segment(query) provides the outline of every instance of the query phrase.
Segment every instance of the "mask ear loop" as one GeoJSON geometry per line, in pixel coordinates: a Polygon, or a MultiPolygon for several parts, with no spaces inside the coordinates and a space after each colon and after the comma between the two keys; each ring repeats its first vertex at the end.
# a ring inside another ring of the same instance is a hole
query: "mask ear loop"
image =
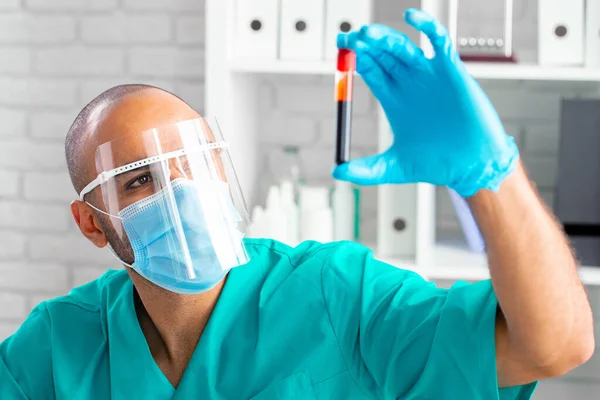
{"type": "MultiPolygon", "coordinates": [[[[116,259],[122,264],[130,268],[136,270],[134,266],[124,261],[118,256],[116,252],[113,248],[109,242],[105,247],[106,247],[112,256],[116,259]]],[[[96,211],[107,216],[111,218],[115,218],[121,220],[122,220],[122,218],[118,216],[114,216],[102,210],[101,210],[90,203],[86,201],[83,201],[89,206],[96,211]]]]}
{"type": "Polygon", "coordinates": [[[87,201],[84,201],[84,203],[88,205],[93,209],[98,212],[107,216],[111,218],[122,220],[122,217],[113,215],[101,210],[87,201]]]}
{"type": "Polygon", "coordinates": [[[122,264],[132,269],[136,270],[136,268],[132,265],[125,262],[116,254],[116,252],[108,242],[106,246],[106,247],[112,256],[116,259],[122,264]]]}

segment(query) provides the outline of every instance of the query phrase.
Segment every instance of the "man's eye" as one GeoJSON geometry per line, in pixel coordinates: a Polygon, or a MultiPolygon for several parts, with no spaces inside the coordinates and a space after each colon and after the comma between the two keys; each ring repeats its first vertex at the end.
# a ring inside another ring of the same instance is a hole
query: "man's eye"
{"type": "Polygon", "coordinates": [[[142,175],[129,182],[126,186],[126,190],[136,189],[148,184],[152,181],[152,176],[148,173],[143,175],[142,175]]]}

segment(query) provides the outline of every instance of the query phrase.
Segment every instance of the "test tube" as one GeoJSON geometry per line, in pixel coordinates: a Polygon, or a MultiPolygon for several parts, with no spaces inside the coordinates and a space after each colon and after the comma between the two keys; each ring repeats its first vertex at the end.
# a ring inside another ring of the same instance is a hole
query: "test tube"
{"type": "Polygon", "coordinates": [[[350,160],[351,128],[352,114],[352,106],[354,81],[354,74],[356,67],[356,57],[353,51],[346,49],[340,49],[338,52],[337,63],[336,80],[335,97],[337,109],[336,128],[336,148],[335,161],[337,165],[345,163],[350,160]]]}

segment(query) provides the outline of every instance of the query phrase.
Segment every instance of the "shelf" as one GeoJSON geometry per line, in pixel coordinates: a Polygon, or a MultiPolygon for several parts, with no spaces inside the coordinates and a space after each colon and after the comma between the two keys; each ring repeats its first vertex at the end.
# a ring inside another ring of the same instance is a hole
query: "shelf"
{"type": "MultiPolygon", "coordinates": [[[[392,265],[418,273],[426,279],[433,281],[440,280],[447,280],[452,281],[456,280],[475,281],[485,280],[490,278],[490,276],[485,254],[481,254],[470,252],[463,246],[451,244],[439,244],[435,246],[430,262],[427,265],[421,266],[415,264],[414,260],[402,259],[391,259],[384,257],[379,257],[380,260],[392,265]]],[[[594,286],[600,285],[600,267],[596,267],[584,266],[579,269],[579,273],[582,280],[585,285],[594,286]]]]}
{"type": "Polygon", "coordinates": [[[469,71],[476,79],[513,80],[563,81],[600,82],[600,68],[571,67],[546,67],[535,65],[504,64],[486,63],[471,63],[467,66],[469,71]]]}
{"type": "Polygon", "coordinates": [[[316,75],[327,75],[335,73],[335,61],[316,61],[312,62],[306,61],[277,61],[254,59],[230,61],[229,67],[231,71],[246,73],[273,74],[293,74],[316,75]]]}
{"type": "MultiPolygon", "coordinates": [[[[467,63],[469,71],[475,78],[485,80],[524,80],[600,82],[600,68],[570,67],[545,67],[536,65],[493,63],[467,63]]],[[[277,74],[329,75],[335,73],[335,62],[318,61],[314,62],[286,61],[274,61],[254,60],[250,59],[236,62],[230,62],[230,70],[242,73],[277,74]]]]}

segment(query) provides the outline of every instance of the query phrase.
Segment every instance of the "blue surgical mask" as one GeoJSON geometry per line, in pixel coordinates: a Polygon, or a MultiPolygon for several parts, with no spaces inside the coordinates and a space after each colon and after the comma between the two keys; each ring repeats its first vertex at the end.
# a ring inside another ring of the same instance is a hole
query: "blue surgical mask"
{"type": "Polygon", "coordinates": [[[157,285],[170,291],[183,294],[198,294],[211,289],[220,282],[234,265],[224,265],[223,258],[218,256],[214,241],[222,239],[232,244],[232,251],[241,251],[243,234],[236,228],[241,219],[230,197],[227,184],[219,181],[210,181],[203,183],[200,190],[195,182],[184,179],[177,179],[171,182],[171,188],[166,188],[147,198],[137,202],[123,209],[119,214],[134,253],[134,263],[130,266],[142,276],[157,285]],[[211,237],[204,210],[207,203],[205,198],[218,199],[210,203],[220,209],[210,211],[223,217],[222,224],[230,228],[222,230],[230,237],[220,238],[211,237]],[[164,212],[175,204],[180,221],[175,221],[172,213],[164,212]],[[189,278],[189,268],[193,268],[195,277],[189,278]]]}

